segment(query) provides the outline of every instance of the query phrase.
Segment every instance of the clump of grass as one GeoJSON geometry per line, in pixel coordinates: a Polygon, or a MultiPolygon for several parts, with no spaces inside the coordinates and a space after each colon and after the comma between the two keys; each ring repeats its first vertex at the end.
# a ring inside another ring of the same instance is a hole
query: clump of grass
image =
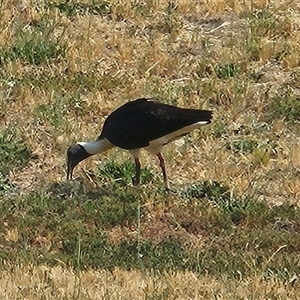
{"type": "Polygon", "coordinates": [[[214,70],[218,78],[227,79],[231,77],[237,77],[240,71],[239,72],[239,67],[232,63],[228,63],[230,64],[218,65],[216,66],[214,70]]]}
{"type": "Polygon", "coordinates": [[[218,182],[214,181],[210,182],[211,181],[207,181],[203,182],[195,183],[187,187],[182,193],[183,197],[188,197],[189,199],[194,198],[199,199],[206,198],[210,200],[214,201],[218,199],[224,199],[222,198],[228,199],[230,196],[229,188],[227,186],[223,186],[218,182]]]}
{"type": "Polygon", "coordinates": [[[0,132],[0,158],[1,156],[0,165],[0,174],[7,175],[8,171],[14,168],[21,168],[27,164],[31,156],[31,152],[26,144],[17,136],[16,132],[12,127],[0,132]]]}
{"type": "Polygon", "coordinates": [[[213,206],[217,207],[220,211],[219,215],[215,221],[220,226],[226,228],[230,228],[230,226],[242,224],[246,222],[252,222],[256,224],[256,222],[264,218],[265,215],[268,211],[268,206],[264,203],[255,201],[252,197],[238,197],[232,194],[228,186],[224,186],[217,182],[212,182],[206,181],[191,185],[183,192],[183,196],[189,199],[207,199],[213,206]]]}
{"type": "Polygon", "coordinates": [[[33,65],[39,65],[47,62],[50,60],[64,58],[67,50],[66,46],[61,43],[61,36],[57,38],[54,37],[53,34],[55,27],[45,21],[40,21],[39,23],[32,26],[28,28],[24,28],[20,26],[17,27],[13,43],[13,45],[8,48],[0,48],[0,64],[6,63],[10,61],[22,60],[33,65]]]}
{"type": "Polygon", "coordinates": [[[217,138],[219,138],[226,137],[228,132],[227,125],[226,126],[225,121],[218,119],[216,119],[213,123],[212,125],[213,129],[213,135],[217,138]]]}
{"type": "Polygon", "coordinates": [[[248,139],[250,140],[244,139],[240,139],[242,140],[236,139],[238,140],[227,141],[226,143],[226,147],[229,151],[230,150],[235,153],[240,153],[238,152],[245,154],[253,152],[257,147],[258,146],[258,142],[254,140],[248,139]]]}
{"type": "Polygon", "coordinates": [[[266,114],[268,118],[272,120],[276,118],[284,119],[287,121],[294,121],[299,120],[300,116],[300,96],[297,94],[292,86],[285,86],[278,89],[276,93],[272,98],[266,109],[266,114]]]}
{"type": "Polygon", "coordinates": [[[76,1],[64,0],[66,1],[56,2],[52,2],[50,1],[46,2],[47,5],[50,9],[57,8],[60,12],[65,14],[70,18],[78,14],[79,15],[84,15],[88,13],[90,14],[97,15],[109,15],[111,12],[111,8],[112,4],[106,1],[95,2],[93,1],[89,3],[86,3],[82,1],[76,1]]]}
{"type": "Polygon", "coordinates": [[[264,49],[266,45],[264,43],[264,39],[272,39],[282,37],[284,41],[290,33],[290,21],[286,18],[280,18],[274,14],[273,10],[267,5],[259,10],[255,10],[249,15],[248,20],[248,33],[246,39],[246,50],[252,60],[257,60],[264,56],[268,59],[269,58],[273,58],[276,60],[281,60],[288,53],[287,49],[280,47],[274,51],[268,51],[268,53],[263,54],[264,49]]]}
{"type": "MultiPolygon", "coordinates": [[[[132,160],[125,161],[120,164],[114,160],[110,160],[102,164],[100,164],[98,170],[99,170],[99,174],[100,176],[104,176],[120,183],[122,182],[125,184],[130,184],[132,183],[132,179],[135,173],[135,168],[134,164],[132,160]]],[[[154,180],[154,173],[152,169],[150,167],[146,166],[146,167],[141,169],[141,183],[148,183],[154,180]]]]}
{"type": "Polygon", "coordinates": [[[99,268],[100,264],[102,268],[112,269],[116,267],[120,267],[129,270],[134,268],[139,269],[155,270],[155,272],[160,272],[166,270],[181,270],[188,269],[191,262],[189,252],[183,249],[180,242],[172,239],[162,241],[158,244],[154,244],[150,241],[143,241],[138,244],[137,241],[131,240],[127,240],[114,247],[107,242],[107,240],[103,239],[103,235],[99,233],[99,239],[95,239],[95,241],[89,245],[88,251],[83,252],[82,260],[90,266],[99,268]],[[140,247],[139,256],[137,251],[140,247]]]}
{"type": "Polygon", "coordinates": [[[11,191],[15,189],[15,186],[6,178],[2,172],[0,172],[0,195],[2,194],[6,194],[6,193],[11,191]]]}

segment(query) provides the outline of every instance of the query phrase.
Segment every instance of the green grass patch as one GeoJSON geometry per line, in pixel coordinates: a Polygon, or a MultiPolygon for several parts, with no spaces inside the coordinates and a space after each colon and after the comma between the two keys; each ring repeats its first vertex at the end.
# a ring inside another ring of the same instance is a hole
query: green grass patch
{"type": "Polygon", "coordinates": [[[47,1],[46,4],[50,9],[57,8],[61,13],[66,14],[69,18],[74,16],[77,15],[84,15],[88,14],[99,15],[108,15],[112,12],[111,11],[112,4],[108,2],[104,1],[90,1],[87,3],[82,1],[78,1],[67,0],[63,1],[47,1]]]}
{"type": "Polygon", "coordinates": [[[239,67],[232,63],[228,63],[230,64],[218,65],[216,66],[214,70],[218,78],[223,79],[227,79],[231,77],[237,77],[240,71],[239,72],[239,67]]]}
{"type": "MultiPolygon", "coordinates": [[[[113,269],[117,267],[128,269],[154,270],[160,272],[167,270],[189,270],[203,274],[209,274],[220,277],[236,278],[260,274],[267,277],[272,273],[284,278],[286,269],[289,274],[300,271],[298,266],[300,243],[299,229],[300,211],[295,205],[285,205],[270,207],[262,202],[257,202],[252,199],[234,198],[230,196],[227,188],[217,183],[202,183],[195,195],[195,187],[190,189],[189,197],[193,197],[195,202],[186,203],[187,194],[175,200],[181,205],[176,211],[171,207],[172,217],[167,220],[175,227],[179,225],[189,233],[196,232],[195,226],[199,227],[197,232],[205,238],[205,243],[200,246],[192,246],[183,242],[180,237],[171,237],[165,236],[157,244],[150,239],[138,239],[136,235],[120,239],[119,243],[111,243],[107,233],[112,227],[119,226],[126,228],[137,225],[137,213],[138,201],[144,201],[138,189],[112,185],[96,189],[86,188],[80,182],[50,186],[48,191],[12,198],[7,201],[0,201],[1,218],[5,224],[1,229],[1,244],[6,245],[1,248],[0,258],[2,266],[5,262],[41,264],[45,263],[54,265],[61,261],[74,268],[98,268],[113,269]],[[17,237],[9,234],[12,230],[17,230],[17,237]],[[210,200],[205,200],[204,196],[210,200]]],[[[174,195],[160,195],[159,197],[174,197],[174,195]]],[[[143,209],[143,213],[147,214],[147,210],[143,209]]],[[[142,231],[144,225],[142,217],[142,231]]]]}
{"type": "MultiPolygon", "coordinates": [[[[103,176],[112,180],[119,183],[119,184],[124,185],[132,184],[132,179],[135,174],[135,166],[132,160],[125,161],[119,164],[116,160],[111,160],[104,163],[100,164],[98,170],[100,178],[103,176]]],[[[154,172],[150,167],[146,166],[145,168],[141,168],[141,183],[143,184],[152,182],[154,179],[154,172]]]]}
{"type": "Polygon", "coordinates": [[[189,253],[183,249],[178,241],[174,240],[165,240],[157,244],[154,244],[149,241],[142,241],[139,245],[137,241],[126,240],[114,247],[104,240],[98,239],[98,240],[89,245],[88,251],[84,252],[82,256],[82,263],[88,261],[90,266],[99,268],[100,265],[105,268],[112,269],[116,267],[120,267],[126,269],[143,269],[154,270],[157,272],[167,270],[179,270],[188,269],[189,265],[189,253]]]}
{"type": "Polygon", "coordinates": [[[258,146],[258,142],[254,140],[248,139],[250,140],[244,139],[235,139],[237,140],[227,141],[226,146],[227,149],[232,151],[234,153],[239,153],[245,154],[253,152],[258,146]]]}
{"type": "Polygon", "coordinates": [[[216,138],[227,137],[228,133],[227,125],[226,124],[224,120],[216,119],[213,123],[212,125],[213,129],[213,134],[216,138]]]}
{"type": "Polygon", "coordinates": [[[277,118],[284,119],[287,121],[295,121],[299,120],[300,116],[300,97],[292,86],[285,86],[279,88],[276,93],[272,98],[266,109],[266,114],[270,120],[277,118]]]}
{"type": "Polygon", "coordinates": [[[230,196],[229,188],[227,186],[223,186],[219,183],[214,181],[210,182],[207,181],[203,182],[195,183],[187,187],[182,193],[183,196],[188,198],[190,199],[194,198],[199,199],[206,198],[213,201],[220,199],[228,199],[230,196]]]}
{"type": "Polygon", "coordinates": [[[2,195],[12,191],[15,190],[15,186],[6,178],[2,172],[0,172],[0,195],[2,195]]]}
{"type": "Polygon", "coordinates": [[[16,168],[20,168],[24,166],[28,163],[31,156],[31,152],[27,145],[18,137],[16,131],[12,127],[0,132],[0,173],[6,175],[11,169],[16,168]]]}
{"type": "Polygon", "coordinates": [[[61,43],[61,40],[63,33],[58,37],[54,36],[55,25],[52,25],[49,20],[43,19],[37,23],[25,28],[20,25],[17,27],[12,46],[0,48],[0,64],[4,64],[10,61],[22,60],[23,62],[35,65],[39,65],[50,61],[51,60],[61,59],[65,57],[67,49],[65,45],[61,43]]]}
{"type": "MultiPolygon", "coordinates": [[[[206,181],[204,182],[196,183],[186,188],[183,192],[183,196],[188,198],[191,201],[204,201],[201,199],[207,199],[216,210],[216,212],[211,214],[214,215],[213,220],[208,217],[206,226],[210,226],[208,224],[213,222],[215,226],[221,226],[222,229],[242,224],[247,224],[251,223],[251,226],[258,226],[262,221],[262,223],[268,212],[268,207],[265,203],[256,201],[251,198],[245,197],[237,197],[233,195],[227,186],[224,186],[217,182],[213,181],[212,182],[206,181]]],[[[204,209],[201,205],[202,209],[204,209]]]]}

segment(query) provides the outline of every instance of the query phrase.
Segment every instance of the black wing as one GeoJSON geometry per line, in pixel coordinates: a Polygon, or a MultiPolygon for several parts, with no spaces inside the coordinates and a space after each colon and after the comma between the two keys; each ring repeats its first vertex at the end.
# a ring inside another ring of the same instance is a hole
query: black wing
{"type": "Polygon", "coordinates": [[[180,108],[173,106],[148,100],[143,98],[125,104],[109,115],[104,124],[100,138],[105,137],[113,144],[121,148],[128,149],[135,149],[148,146],[150,141],[163,136],[186,126],[202,121],[210,122],[212,117],[212,112],[207,110],[187,109],[180,108]]]}

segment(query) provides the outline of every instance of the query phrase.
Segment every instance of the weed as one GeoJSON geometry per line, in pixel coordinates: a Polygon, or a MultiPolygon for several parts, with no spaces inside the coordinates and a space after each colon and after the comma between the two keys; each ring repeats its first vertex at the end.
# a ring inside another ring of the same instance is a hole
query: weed
{"type": "Polygon", "coordinates": [[[56,2],[47,1],[46,4],[50,9],[57,8],[60,12],[65,14],[70,18],[76,15],[76,14],[80,15],[84,15],[88,13],[90,14],[97,15],[109,15],[111,12],[111,3],[104,1],[96,2],[92,1],[91,3],[85,3],[85,2],[65,0],[66,1],[56,2]]]}
{"type": "Polygon", "coordinates": [[[8,128],[0,133],[0,158],[1,156],[0,165],[0,172],[2,175],[6,175],[10,169],[16,168],[20,168],[27,164],[31,156],[31,152],[27,146],[23,142],[20,138],[17,137],[16,131],[12,128],[8,128]]]}
{"type": "Polygon", "coordinates": [[[179,26],[178,21],[174,13],[175,13],[178,7],[174,2],[170,1],[169,1],[165,10],[164,18],[164,22],[157,25],[157,29],[165,33],[171,34],[176,29],[177,31],[179,26]]]}
{"type": "Polygon", "coordinates": [[[218,119],[214,121],[213,126],[213,134],[214,134],[216,138],[226,137],[227,133],[227,128],[225,122],[222,120],[218,119]]]}
{"type": "Polygon", "coordinates": [[[241,153],[245,154],[253,152],[257,147],[258,146],[258,142],[253,140],[248,140],[244,139],[242,140],[232,140],[231,142],[227,141],[226,146],[227,149],[230,150],[235,153],[241,152],[241,153]]]}
{"type": "Polygon", "coordinates": [[[40,23],[40,26],[35,26],[31,28],[22,28],[21,26],[17,27],[13,45],[8,49],[3,48],[0,52],[0,63],[3,64],[9,61],[15,61],[19,59],[34,65],[39,65],[47,62],[52,59],[57,59],[64,58],[66,54],[66,46],[61,44],[60,41],[61,37],[55,39],[53,36],[53,32],[55,28],[49,24],[40,23]]]}
{"type": "Polygon", "coordinates": [[[278,89],[275,94],[272,98],[266,109],[267,115],[270,120],[272,120],[275,118],[282,118],[288,121],[294,121],[299,120],[300,114],[300,98],[297,94],[292,86],[285,86],[278,89]]]}
{"type": "Polygon", "coordinates": [[[274,58],[274,60],[281,61],[289,52],[288,46],[285,41],[291,32],[290,27],[290,21],[285,17],[280,18],[276,16],[271,9],[267,6],[260,10],[254,10],[248,19],[248,34],[246,40],[246,52],[250,55],[250,59],[257,60],[261,58],[266,59],[274,58]],[[282,40],[279,47],[275,43],[265,42],[276,39],[274,38],[281,38],[282,40]]]}
{"type": "Polygon", "coordinates": [[[216,220],[215,226],[221,226],[221,229],[230,228],[230,224],[238,225],[240,224],[251,223],[252,226],[255,226],[261,222],[269,212],[268,207],[265,203],[255,201],[253,198],[244,197],[246,198],[237,197],[230,193],[229,187],[223,186],[217,182],[209,182],[207,181],[202,183],[197,183],[190,186],[182,193],[184,197],[200,199],[205,198],[209,200],[212,204],[220,210],[220,212],[216,220]]]}
{"type": "MultiPolygon", "coordinates": [[[[120,164],[113,160],[111,160],[99,165],[99,175],[107,177],[114,180],[114,181],[121,182],[123,181],[123,185],[124,184],[132,183],[132,179],[134,174],[135,174],[135,167],[133,162],[131,161],[126,161],[120,164]]],[[[151,168],[147,166],[147,167],[141,169],[141,182],[143,183],[147,183],[151,182],[154,178],[154,174],[152,169],[151,168]]]]}
{"type": "Polygon", "coordinates": [[[0,195],[7,194],[5,193],[10,192],[14,190],[15,190],[15,186],[6,178],[5,177],[3,173],[1,171],[0,173],[0,195]]]}
{"type": "Polygon", "coordinates": [[[192,198],[198,198],[196,199],[206,198],[213,201],[217,201],[219,199],[228,199],[230,196],[229,188],[225,186],[223,186],[219,183],[214,181],[213,182],[205,181],[206,182],[195,183],[190,186],[189,186],[183,191],[183,195],[191,199],[192,198]]]}
{"type": "Polygon", "coordinates": [[[228,64],[222,65],[217,65],[215,68],[215,72],[219,79],[220,78],[227,79],[231,77],[237,77],[239,73],[239,68],[232,63],[228,64]]]}

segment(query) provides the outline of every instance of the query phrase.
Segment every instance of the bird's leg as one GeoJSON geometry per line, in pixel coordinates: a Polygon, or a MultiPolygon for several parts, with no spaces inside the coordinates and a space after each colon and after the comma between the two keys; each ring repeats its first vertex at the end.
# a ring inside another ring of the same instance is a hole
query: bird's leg
{"type": "Polygon", "coordinates": [[[133,176],[132,182],[133,180],[133,185],[135,186],[139,184],[140,182],[140,181],[141,165],[138,157],[134,157],[135,165],[136,173],[134,178],[133,176]]]}
{"type": "Polygon", "coordinates": [[[161,169],[162,169],[163,176],[164,182],[164,186],[165,184],[166,189],[170,190],[170,187],[168,179],[166,172],[165,164],[164,159],[161,153],[158,153],[157,156],[159,160],[161,169]]]}

